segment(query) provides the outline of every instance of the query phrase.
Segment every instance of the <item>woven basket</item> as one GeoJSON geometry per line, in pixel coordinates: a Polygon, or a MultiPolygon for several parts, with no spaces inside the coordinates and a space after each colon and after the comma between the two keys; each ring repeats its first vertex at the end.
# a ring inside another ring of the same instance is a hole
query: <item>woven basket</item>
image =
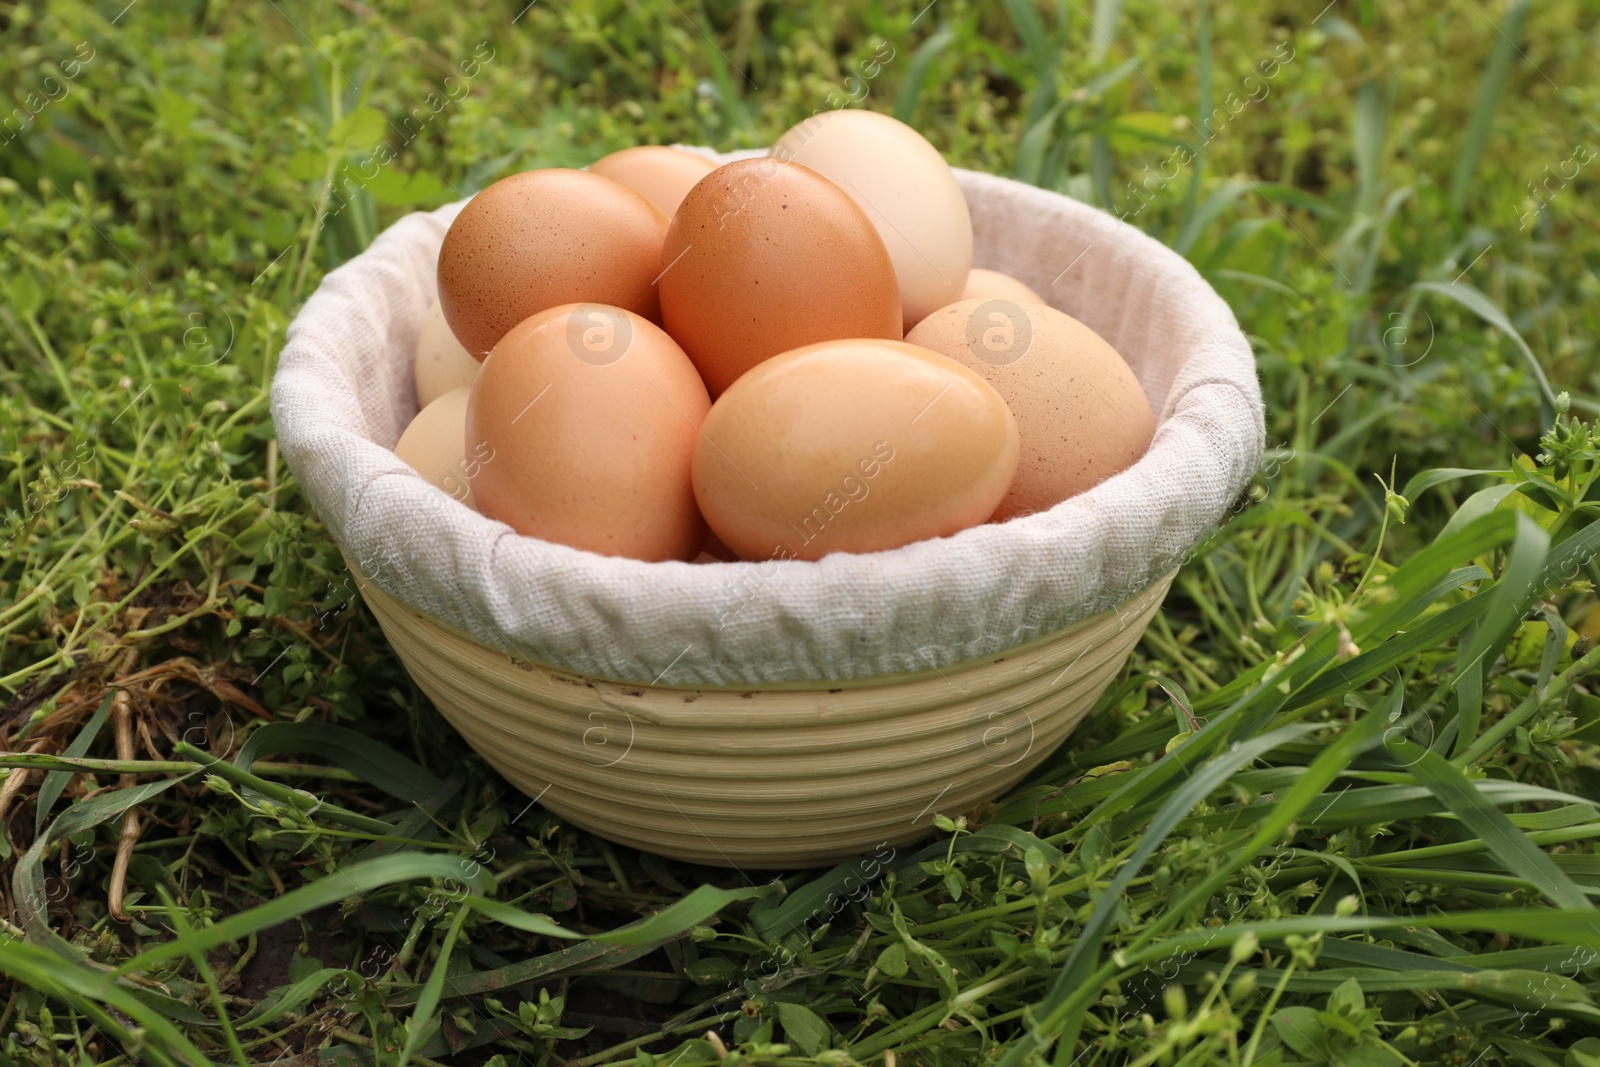
{"type": "Polygon", "coordinates": [[[324,281],[291,326],[273,385],[273,415],[287,463],[364,586],[364,596],[411,676],[462,736],[510,782],[571,823],[643,850],[707,864],[752,868],[818,865],[927,835],[935,814],[958,815],[1012,787],[1059,747],[1124,664],[1180,565],[1248,484],[1260,459],[1264,430],[1253,352],[1225,303],[1184,258],[1126,224],[1069,198],[987,175],[956,171],[973,215],[976,264],[1009,272],[1103,335],[1130,361],[1159,422],[1150,451],[1126,471],[1047,511],[882,553],[844,554],[765,570],[759,564],[655,564],[599,557],[532,539],[445,499],[389,451],[415,410],[409,358],[434,289],[436,250],[459,205],[405,217],[324,281]]]}
{"type": "Polygon", "coordinates": [[[1004,655],[938,671],[815,688],[785,687],[758,690],[676,689],[593,680],[511,660],[363,582],[361,593],[410,675],[455,729],[512,784],[573,824],[620,843],[679,859],[741,869],[819,866],[888,845],[894,848],[928,835],[934,813],[959,814],[1013,786],[1059,747],[1120,669],[1168,590],[1170,574],[1119,607],[1004,655]]]}

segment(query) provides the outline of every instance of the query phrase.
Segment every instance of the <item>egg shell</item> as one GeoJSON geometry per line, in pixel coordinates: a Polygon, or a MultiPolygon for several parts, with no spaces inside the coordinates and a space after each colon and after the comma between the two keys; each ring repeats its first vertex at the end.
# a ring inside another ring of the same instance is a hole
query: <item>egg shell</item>
{"type": "Polygon", "coordinates": [[[834,551],[865,552],[894,548],[921,539],[948,535],[986,521],[1006,494],[1019,462],[1017,424],[998,393],[977,374],[947,358],[896,340],[856,339],[809,345],[764,362],[735,383],[712,407],[694,454],[693,484],[703,514],[719,538],[745,559],[795,558],[812,561],[834,551]]]}
{"type": "Polygon", "coordinates": [[[495,458],[479,466],[471,481],[481,511],[523,534],[602,554],[650,561],[691,560],[699,553],[707,535],[690,487],[689,469],[697,434],[711,402],[687,355],[662,329],[634,312],[604,305],[572,304],[546,310],[517,324],[492,351],[473,386],[466,416],[468,438],[487,441],[495,458]]]}
{"type": "Polygon", "coordinates": [[[492,451],[481,438],[475,438],[469,448],[466,427],[466,416],[470,392],[469,387],[459,387],[440,396],[421,409],[403,433],[394,450],[396,455],[432,484],[469,507],[476,507],[470,477],[471,472],[492,456],[492,451]]]}
{"type": "Polygon", "coordinates": [[[442,243],[438,263],[438,294],[446,320],[462,345],[480,361],[507,331],[527,317],[555,306],[577,302],[614,305],[654,320],[660,316],[654,284],[668,218],[637,192],[602,175],[567,169],[545,169],[519,173],[496,182],[470,200],[454,220],[442,243]]]}
{"type": "Polygon", "coordinates": [[[901,340],[900,306],[893,268],[883,243],[861,209],[839,188],[803,166],[760,157],[731,163],[713,170],[692,189],[673,218],[664,243],[659,287],[664,326],[693,359],[713,397],[718,395],[744,373],[768,357],[811,343],[857,336],[901,340]]]}
{"type": "Polygon", "coordinates": [[[415,389],[419,408],[424,408],[447,392],[471,385],[481,365],[459,342],[449,328],[439,303],[435,302],[423,323],[415,351],[415,389]]]}
{"type": "Polygon", "coordinates": [[[662,146],[635,146],[612,153],[590,165],[589,171],[615,180],[643,196],[670,219],[692,187],[718,165],[703,157],[678,149],[662,146]]]}
{"type": "Polygon", "coordinates": [[[960,298],[972,264],[973,236],[968,204],[950,168],[939,152],[915,129],[889,116],[865,110],[842,109],[818,113],[794,126],[774,144],[770,155],[807,166],[837,184],[863,208],[885,243],[894,266],[902,302],[903,329],[908,330],[929,313],[960,298]]]}
{"type": "Polygon", "coordinates": [[[998,271],[974,267],[970,272],[960,297],[961,300],[978,299],[1004,299],[1037,303],[1047,303],[1037,292],[1017,279],[998,271]]]}
{"type": "Polygon", "coordinates": [[[1155,429],[1155,417],[1134,372],[1112,346],[1082,322],[1045,304],[1000,298],[964,300],[935,312],[913,329],[907,341],[951,357],[981,375],[997,389],[1014,414],[1022,439],[1022,459],[1014,484],[996,515],[997,520],[1045,509],[1086,490],[1135,463],[1147,450],[1155,429]]]}

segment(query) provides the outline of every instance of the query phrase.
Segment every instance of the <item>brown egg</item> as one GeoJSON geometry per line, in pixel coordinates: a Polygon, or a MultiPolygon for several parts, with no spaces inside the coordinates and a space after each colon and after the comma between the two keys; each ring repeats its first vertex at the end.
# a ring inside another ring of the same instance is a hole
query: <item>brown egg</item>
{"type": "Polygon", "coordinates": [[[1033,289],[1009,275],[989,269],[973,268],[969,274],[960,299],[1004,299],[1037,303],[1047,303],[1033,289]]]}
{"type": "Polygon", "coordinates": [[[623,184],[646,198],[670,219],[692,187],[718,165],[703,157],[678,149],[662,146],[636,146],[612,153],[590,165],[589,172],[602,175],[623,184]]]}
{"type": "Polygon", "coordinates": [[[516,325],[491,352],[473,385],[466,417],[467,440],[485,440],[495,458],[480,464],[471,481],[480,511],[524,534],[602,554],[652,561],[694,559],[707,534],[690,487],[689,468],[695,442],[711,402],[689,359],[664,331],[638,314],[605,305],[573,304],[548,309],[516,325]]]}
{"type": "Polygon", "coordinates": [[[963,300],[933,313],[911,331],[908,341],[951,357],[983,376],[996,388],[1014,413],[1022,440],[1022,459],[1014,484],[994,518],[998,520],[1048,508],[1129,467],[1145,453],[1155,430],[1155,419],[1137,378],[1115,349],[1085,324],[1041,303],[1003,299],[963,300]]]}
{"type": "Polygon", "coordinates": [[[768,158],[737,161],[714,170],[693,188],[672,220],[663,249],[659,286],[664,326],[691,357],[714,397],[762,360],[797,347],[826,340],[859,337],[900,340],[902,333],[900,302],[893,267],[883,242],[861,209],[839,188],[805,167],[768,158]]]}
{"type": "Polygon", "coordinates": [[[1016,423],[998,393],[980,377],[953,360],[899,341],[859,339],[813,344],[772,358],[746,374],[717,400],[705,422],[693,461],[693,485],[703,514],[719,538],[745,559],[795,558],[813,560],[833,551],[866,552],[897,547],[921,539],[948,535],[987,520],[1006,493],[1017,468],[1019,447],[1016,423]]]}
{"type": "Polygon", "coordinates": [[[405,430],[394,450],[396,455],[430,482],[469,507],[476,507],[469,476],[493,454],[480,437],[468,448],[465,424],[470,388],[459,387],[437,398],[422,409],[405,430]]]}
{"type": "Polygon", "coordinates": [[[462,345],[480,361],[515,324],[536,313],[560,304],[584,302],[611,304],[655,320],[660,316],[654,281],[658,271],[667,217],[635,191],[601,175],[566,169],[526,171],[498,181],[469,201],[444,237],[438,260],[438,293],[445,318],[462,345]]]}

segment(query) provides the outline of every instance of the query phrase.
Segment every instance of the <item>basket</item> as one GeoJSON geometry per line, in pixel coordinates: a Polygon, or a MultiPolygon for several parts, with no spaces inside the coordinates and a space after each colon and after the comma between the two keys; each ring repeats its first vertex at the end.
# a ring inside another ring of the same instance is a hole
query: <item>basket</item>
{"type": "Polygon", "coordinates": [[[1119,607],[1005,655],[945,670],[814,688],[686,689],[621,684],[566,674],[499,654],[365,583],[361,594],[413,680],[468,743],[508,781],[563,819],[611,840],[678,859],[741,870],[823,865],[886,846],[896,848],[928,835],[934,814],[964,813],[1020,781],[1064,741],[1120,669],[1168,590],[1170,574],[1119,607]]]}
{"type": "Polygon", "coordinates": [[[754,575],[757,564],[648,563],[609,559],[520,536],[428,486],[389,451],[413,412],[409,355],[434,290],[431,258],[458,205],[397,221],[367,252],[328,275],[292,325],[273,385],[273,414],[286,460],[361,583],[362,594],[411,677],[463,738],[506,780],[570,823],[627,845],[678,859],[744,869],[812,866],[911,842],[930,833],[935,814],[959,815],[1013,787],[1063,743],[1125,663],[1183,560],[1218,524],[1255,474],[1265,435],[1253,355],[1229,308],[1183,258],[1131,227],[1069,198],[987,175],[956,171],[973,213],[976,265],[1007,271],[1104,336],[1128,359],[1158,416],[1152,449],[1130,469],[1047,511],[880,553],[835,555],[754,575]],[[738,626],[718,622],[732,595],[738,626]]]}

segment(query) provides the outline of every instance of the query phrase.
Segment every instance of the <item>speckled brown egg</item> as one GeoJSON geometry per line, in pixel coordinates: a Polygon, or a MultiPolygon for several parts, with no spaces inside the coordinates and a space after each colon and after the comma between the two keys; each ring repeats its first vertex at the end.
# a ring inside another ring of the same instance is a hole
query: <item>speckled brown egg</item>
{"type": "Polygon", "coordinates": [[[664,326],[692,358],[713,397],[727,389],[739,376],[767,358],[807,344],[843,338],[902,339],[900,300],[892,262],[872,223],[850,197],[826,179],[801,165],[764,158],[739,161],[715,169],[692,189],[673,218],[663,247],[659,287],[664,326]]]}
{"type": "Polygon", "coordinates": [[[701,156],[679,149],[663,146],[645,145],[627,148],[610,154],[590,165],[589,172],[610,178],[623,184],[644,196],[670,219],[692,187],[718,165],[701,156]]]}
{"type": "Polygon", "coordinates": [[[467,440],[486,442],[494,458],[478,465],[471,480],[479,511],[528,535],[605,555],[652,561],[695,559],[706,539],[706,529],[694,500],[689,473],[694,446],[711,400],[687,356],[661,328],[632,312],[604,305],[578,304],[551,308],[519,323],[494,347],[473,385],[466,415],[467,440]]]}
{"type": "Polygon", "coordinates": [[[567,169],[544,169],[520,173],[498,181],[469,201],[451,225],[440,250],[437,275],[440,304],[452,331],[470,353],[481,361],[508,330],[531,315],[560,304],[585,302],[617,306],[656,321],[660,315],[654,282],[668,218],[640,194],[603,175],[567,169]]]}
{"type": "Polygon", "coordinates": [[[1129,467],[1146,452],[1156,427],[1151,407],[1133,371],[1114,348],[1085,324],[1044,304],[1000,298],[963,300],[932,313],[913,329],[906,340],[959,361],[991,382],[1014,413],[1021,437],[1022,455],[1017,477],[994,519],[998,520],[1048,508],[1129,467]]]}
{"type": "Polygon", "coordinates": [[[987,520],[1005,495],[1018,468],[1019,442],[1015,421],[998,393],[981,377],[954,360],[900,341],[857,339],[813,344],[769,359],[742,377],[715,402],[704,424],[692,463],[694,491],[707,521],[720,539],[745,559],[795,558],[814,561],[831,552],[867,552],[898,547],[921,539],[949,535],[987,520]]]}

